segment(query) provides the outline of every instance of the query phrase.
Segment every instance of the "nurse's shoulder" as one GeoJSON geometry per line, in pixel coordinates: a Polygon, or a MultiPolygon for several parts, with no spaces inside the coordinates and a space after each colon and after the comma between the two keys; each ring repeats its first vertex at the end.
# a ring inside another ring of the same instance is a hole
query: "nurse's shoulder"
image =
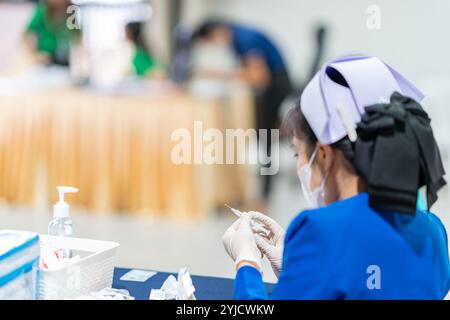
{"type": "Polygon", "coordinates": [[[324,232],[331,241],[336,241],[332,238],[340,238],[345,235],[347,238],[352,232],[356,236],[364,234],[366,236],[372,233],[376,233],[376,237],[381,235],[377,231],[381,228],[387,227],[386,221],[399,232],[399,229],[407,229],[405,231],[417,230],[419,234],[425,234],[432,237],[435,242],[447,245],[447,233],[443,223],[434,213],[424,210],[418,210],[414,216],[406,215],[398,213],[383,213],[373,210],[369,205],[369,196],[365,191],[354,196],[331,204],[321,208],[302,211],[295,217],[289,226],[286,235],[286,239],[293,237],[301,230],[309,226],[314,226],[315,232],[324,232]],[[354,228],[355,224],[360,227],[354,228]]]}
{"type": "Polygon", "coordinates": [[[322,232],[327,234],[327,238],[331,240],[333,239],[332,233],[345,233],[347,229],[355,222],[355,219],[361,219],[368,204],[368,194],[364,192],[344,200],[338,201],[324,207],[313,209],[302,210],[293,220],[288,227],[286,234],[286,241],[293,237],[295,237],[298,232],[305,228],[314,227],[315,232],[322,232]]]}
{"type": "Polygon", "coordinates": [[[433,239],[434,243],[436,243],[446,247],[448,246],[448,239],[447,232],[443,223],[439,217],[435,214],[429,211],[425,210],[417,210],[414,223],[415,223],[417,228],[423,233],[430,235],[433,239]]]}

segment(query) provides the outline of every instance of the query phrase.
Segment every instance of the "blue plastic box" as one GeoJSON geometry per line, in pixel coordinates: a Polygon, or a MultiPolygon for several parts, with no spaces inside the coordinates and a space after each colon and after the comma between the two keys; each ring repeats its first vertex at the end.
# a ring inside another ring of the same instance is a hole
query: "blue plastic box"
{"type": "Polygon", "coordinates": [[[40,255],[39,238],[38,233],[8,230],[0,230],[0,300],[33,300],[38,298],[39,274],[39,259],[40,255]]]}

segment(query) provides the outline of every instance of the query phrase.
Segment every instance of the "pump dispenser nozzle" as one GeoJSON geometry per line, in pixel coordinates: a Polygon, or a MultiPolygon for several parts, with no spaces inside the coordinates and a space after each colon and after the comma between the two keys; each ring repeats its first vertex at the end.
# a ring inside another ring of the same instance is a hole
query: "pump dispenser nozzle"
{"type": "Polygon", "coordinates": [[[54,217],[68,217],[69,215],[69,205],[64,201],[64,197],[66,193],[73,193],[78,192],[78,189],[74,188],[75,187],[58,186],[57,188],[59,195],[59,200],[54,206],[54,217]]]}

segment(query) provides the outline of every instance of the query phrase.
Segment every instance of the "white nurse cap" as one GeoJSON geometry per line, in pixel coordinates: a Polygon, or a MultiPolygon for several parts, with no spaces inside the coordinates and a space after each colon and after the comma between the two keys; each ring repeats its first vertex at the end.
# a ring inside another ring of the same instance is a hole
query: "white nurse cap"
{"type": "Polygon", "coordinates": [[[348,135],[351,141],[356,141],[356,125],[361,121],[361,115],[365,113],[365,107],[379,103],[388,103],[392,94],[396,91],[419,102],[425,97],[422,93],[399,73],[376,57],[360,56],[348,56],[327,62],[307,85],[301,96],[301,111],[321,144],[331,144],[338,141],[348,135]],[[346,83],[348,87],[331,79],[330,75],[334,78],[339,78],[341,83],[346,83]]]}

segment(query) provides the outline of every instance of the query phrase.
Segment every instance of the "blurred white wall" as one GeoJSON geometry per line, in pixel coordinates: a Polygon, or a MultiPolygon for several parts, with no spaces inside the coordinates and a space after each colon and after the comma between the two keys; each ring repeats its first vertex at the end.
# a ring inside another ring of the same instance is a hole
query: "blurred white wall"
{"type": "Polygon", "coordinates": [[[4,31],[0,35],[1,39],[0,54],[0,72],[10,68],[9,64],[14,63],[17,53],[17,49],[20,45],[22,35],[26,28],[33,11],[33,6],[29,3],[0,3],[0,29],[4,31]]]}
{"type": "Polygon", "coordinates": [[[145,31],[146,37],[151,48],[152,54],[165,64],[170,64],[170,46],[171,36],[169,28],[170,1],[164,0],[152,0],[151,3],[153,11],[153,15],[150,21],[146,26],[145,31]]]}
{"type": "Polygon", "coordinates": [[[329,28],[328,47],[326,51],[326,58],[352,53],[363,53],[378,56],[395,67],[414,81],[432,74],[450,75],[450,64],[448,60],[450,53],[450,43],[445,39],[446,31],[450,29],[450,20],[448,16],[450,9],[450,0],[345,0],[341,1],[325,0],[185,0],[183,20],[188,23],[197,23],[208,15],[229,17],[237,21],[257,26],[272,36],[283,50],[294,77],[298,80],[302,80],[306,77],[313,52],[314,39],[312,35],[315,25],[320,22],[326,23],[329,28]],[[380,8],[381,30],[368,30],[366,23],[370,16],[367,12],[367,7],[374,5],[380,8]]]}

